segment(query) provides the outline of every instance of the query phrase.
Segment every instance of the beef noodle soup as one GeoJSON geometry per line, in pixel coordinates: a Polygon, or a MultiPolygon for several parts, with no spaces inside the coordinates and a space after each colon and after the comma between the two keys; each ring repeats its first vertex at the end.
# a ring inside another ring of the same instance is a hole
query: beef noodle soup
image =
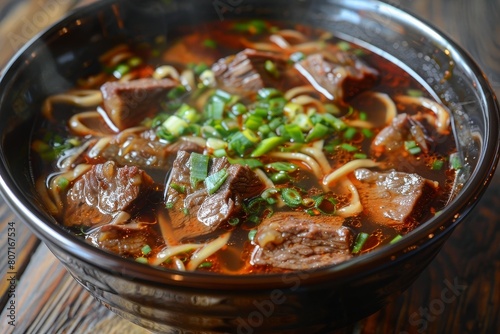
{"type": "Polygon", "coordinates": [[[42,107],[42,119],[32,140],[32,158],[37,190],[47,209],[64,226],[96,247],[145,264],[186,271],[200,270],[228,274],[270,273],[335,265],[394,242],[436,214],[447,204],[460,163],[451,131],[449,113],[410,75],[383,57],[324,31],[303,27],[253,20],[216,23],[185,34],[176,40],[160,38],[151,43],[115,45],[99,57],[96,71],[78,80],[72,90],[49,96],[42,107]]]}

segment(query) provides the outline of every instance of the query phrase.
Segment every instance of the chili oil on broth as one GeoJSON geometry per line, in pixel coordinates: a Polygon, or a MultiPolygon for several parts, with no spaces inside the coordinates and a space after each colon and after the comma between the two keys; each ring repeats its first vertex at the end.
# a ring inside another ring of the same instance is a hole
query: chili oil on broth
{"type": "MultiPolygon", "coordinates": [[[[386,226],[372,219],[364,210],[345,218],[343,224],[351,233],[347,239],[349,256],[358,256],[399,238],[438,212],[446,203],[455,177],[454,154],[456,150],[452,135],[438,129],[434,121],[435,114],[426,103],[431,97],[414,78],[394,64],[374,53],[337,38],[328,32],[301,26],[292,26],[256,20],[214,23],[192,31],[187,30],[182,38],[174,39],[159,37],[154,44],[122,45],[110,50],[100,58],[102,70],[78,81],[74,90],[50,97],[43,109],[40,131],[34,135],[32,160],[40,195],[46,199],[47,208],[63,225],[68,191],[93,166],[114,159],[120,167],[136,161],[147,162],[141,167],[154,181],[146,200],[127,209],[135,214],[131,216],[116,214],[106,225],[68,226],[71,231],[101,248],[144,263],[182,270],[199,270],[235,274],[288,271],[293,269],[250,263],[257,244],[252,240],[261,221],[280,212],[305,212],[309,215],[329,218],[351,203],[354,195],[337,182],[326,187],[307,162],[293,158],[278,158],[273,153],[292,151],[300,146],[313,146],[314,142],[301,144],[289,137],[269,153],[255,158],[250,156],[257,144],[247,150],[243,157],[225,147],[226,155],[240,163],[242,158],[259,161],[259,169],[278,191],[265,201],[260,196],[244,199],[240,212],[232,219],[225,221],[215,230],[201,236],[172,241],[168,231],[169,210],[166,206],[166,185],[175,155],[154,157],[155,149],[163,148],[169,140],[173,147],[183,139],[167,137],[160,138],[158,126],[185,105],[195,110],[198,116],[206,114],[207,105],[215,91],[224,93],[228,86],[210,87],[216,80],[211,69],[220,60],[248,49],[281,54],[290,67],[302,57],[321,52],[328,53],[345,52],[353,54],[379,73],[375,85],[344,100],[330,100],[296,71],[287,69],[294,74],[274,73],[278,69],[268,66],[266,75],[285,77],[290,80],[277,80],[280,92],[268,90],[281,99],[298,84],[305,87],[297,94],[313,98],[298,107],[301,115],[313,115],[312,110],[320,107],[343,123],[343,128],[323,136],[322,154],[332,169],[321,173],[328,174],[353,160],[368,159],[380,163],[371,170],[416,173],[440,185],[432,205],[415,220],[411,217],[400,224],[386,226]],[[128,129],[118,131],[106,117],[99,90],[105,82],[155,77],[169,77],[182,89],[159,102],[153,113],[148,113],[142,122],[128,129]],[[387,107],[373,92],[389,97],[396,107],[397,113],[410,115],[408,123],[424,124],[427,149],[417,153],[418,144],[408,149],[397,148],[397,155],[388,149],[374,156],[372,148],[374,138],[393,121],[372,120],[370,116],[384,117],[387,107]],[[303,201],[298,205],[285,205],[278,192],[291,188],[303,201]],[[192,269],[188,265],[202,248],[214,248],[192,269]],[[286,163],[291,171],[284,172],[273,167],[272,163],[286,163]],[[180,251],[164,258],[160,257],[174,247],[180,251]],[[322,195],[325,199],[318,207],[318,199],[322,195]],[[397,100],[398,95],[410,98],[397,100]],[[365,125],[349,126],[357,122],[365,125]],[[223,240],[223,246],[215,245],[223,240]]],[[[230,96],[223,113],[231,115],[229,123],[244,128],[250,108],[259,103],[258,91],[226,94],[230,96]],[[245,106],[246,112],[230,112],[236,104],[245,106]]],[[[194,137],[210,138],[212,130],[218,131],[216,140],[224,141],[223,128],[211,125],[188,136],[195,143],[200,141],[194,137]]],[[[221,148],[204,147],[200,152],[221,158],[221,148]]],[[[298,152],[314,158],[314,154],[303,150],[298,152]]]]}

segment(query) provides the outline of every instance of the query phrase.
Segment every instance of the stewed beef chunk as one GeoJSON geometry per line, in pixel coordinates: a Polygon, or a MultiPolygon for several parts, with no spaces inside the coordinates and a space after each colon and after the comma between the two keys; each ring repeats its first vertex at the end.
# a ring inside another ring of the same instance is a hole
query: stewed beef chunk
{"type": "Polygon", "coordinates": [[[335,53],[322,54],[320,53],[309,55],[303,60],[295,64],[296,69],[322,94],[327,98],[331,100],[335,100],[344,101],[361,92],[372,87],[378,79],[378,72],[353,55],[339,51],[335,53]]]}
{"type": "Polygon", "coordinates": [[[251,260],[254,265],[266,265],[276,268],[292,270],[303,270],[341,263],[351,258],[350,249],[352,234],[350,229],[342,225],[344,219],[338,216],[312,216],[302,212],[279,212],[263,221],[259,226],[254,239],[256,246],[251,260]]]}
{"type": "Polygon", "coordinates": [[[224,87],[228,91],[232,93],[236,93],[255,92],[264,87],[273,87],[277,88],[282,86],[283,82],[288,80],[283,74],[287,64],[285,58],[275,53],[254,50],[252,49],[245,49],[237,54],[221,59],[213,65],[212,69],[217,79],[224,87]],[[274,66],[276,70],[266,69],[266,61],[271,68],[274,66]]]}
{"type": "Polygon", "coordinates": [[[424,127],[416,118],[404,113],[395,117],[390,124],[381,130],[373,140],[371,146],[371,150],[375,156],[380,156],[384,154],[401,155],[401,151],[404,147],[405,141],[414,141],[421,149],[425,153],[429,151],[428,141],[430,141],[427,135],[424,127]]]}
{"type": "Polygon", "coordinates": [[[142,202],[153,189],[153,181],[151,177],[143,171],[134,166],[130,167],[118,167],[112,160],[105,163],[95,165],[79,179],[75,182],[72,188],[68,191],[67,198],[67,207],[64,217],[64,224],[67,226],[87,226],[102,225],[111,222],[115,215],[122,211],[125,211],[131,214],[140,208],[143,203],[142,202]]]}
{"type": "Polygon", "coordinates": [[[416,174],[411,174],[394,171],[383,173],[371,171],[367,169],[359,169],[354,172],[353,182],[358,190],[364,213],[368,215],[372,221],[379,224],[388,225],[396,225],[406,223],[411,219],[415,221],[419,219],[424,212],[428,210],[431,203],[437,195],[438,187],[437,183],[426,179],[416,174]]]}
{"type": "Polygon", "coordinates": [[[148,225],[139,227],[135,225],[132,229],[126,225],[106,225],[86,235],[86,240],[95,246],[113,253],[126,257],[138,257],[143,255],[143,247],[147,245],[153,249],[164,244],[162,238],[148,225]]]}
{"type": "Polygon", "coordinates": [[[179,84],[169,79],[163,79],[159,80],[150,78],[144,78],[135,80],[122,82],[118,81],[108,82],[101,86],[101,90],[103,97],[104,109],[109,119],[118,130],[122,130],[136,125],[145,118],[154,114],[157,110],[162,100],[166,99],[166,95],[170,90],[179,84]]]}
{"type": "Polygon", "coordinates": [[[227,176],[223,184],[213,194],[209,194],[202,181],[193,189],[191,181],[191,162],[189,153],[180,151],[173,165],[167,191],[167,204],[170,208],[169,213],[174,235],[178,240],[196,236],[203,236],[216,230],[222,223],[226,222],[241,211],[243,201],[248,198],[254,197],[260,194],[264,187],[263,183],[251,169],[245,166],[230,164],[226,158],[211,158],[208,175],[212,175],[224,169],[227,171],[227,176]]]}

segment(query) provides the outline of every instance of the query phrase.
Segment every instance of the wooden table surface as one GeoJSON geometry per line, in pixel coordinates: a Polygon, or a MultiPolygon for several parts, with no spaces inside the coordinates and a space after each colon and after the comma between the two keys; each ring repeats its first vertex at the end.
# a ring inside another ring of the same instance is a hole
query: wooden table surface
{"type": "MultiPolygon", "coordinates": [[[[497,172],[490,186],[468,220],[459,225],[440,253],[409,289],[396,300],[378,312],[354,325],[338,331],[338,334],[363,333],[500,333],[500,173],[497,172]],[[443,294],[452,286],[456,287],[453,295],[443,294]]],[[[94,300],[65,270],[43,244],[39,242],[0,197],[0,278],[0,333],[34,333],[38,334],[67,333],[150,333],[116,315],[94,300]],[[11,275],[8,267],[7,236],[9,226],[16,230],[15,286],[11,285],[11,275]],[[15,326],[11,326],[9,305],[11,300],[15,300],[15,326]],[[14,298],[8,299],[9,291],[15,293],[14,298]]],[[[500,97],[500,0],[390,0],[392,4],[409,10],[444,31],[469,52],[482,68],[496,92],[500,97]]],[[[0,62],[16,50],[28,37],[27,21],[43,12],[47,20],[52,20],[73,5],[73,1],[24,1],[32,6],[15,8],[17,21],[4,15],[10,1],[0,0],[0,62]]]]}

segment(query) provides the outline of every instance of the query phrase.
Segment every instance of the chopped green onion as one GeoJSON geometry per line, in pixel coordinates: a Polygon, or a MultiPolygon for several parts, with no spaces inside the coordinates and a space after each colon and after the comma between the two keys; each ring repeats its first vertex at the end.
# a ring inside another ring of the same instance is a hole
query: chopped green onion
{"type": "Polygon", "coordinates": [[[291,139],[292,142],[300,143],[304,143],[305,141],[304,135],[299,125],[295,124],[286,124],[284,127],[284,134],[287,138],[291,139]]]}
{"type": "Polygon", "coordinates": [[[127,62],[127,64],[133,68],[138,66],[142,64],[142,59],[139,57],[131,57],[127,62]]]}
{"type": "Polygon", "coordinates": [[[309,142],[321,139],[326,136],[329,132],[329,128],[326,126],[320,123],[316,123],[312,129],[309,132],[306,137],[305,142],[309,142]]]}
{"type": "Polygon", "coordinates": [[[358,150],[358,148],[350,144],[344,143],[343,142],[340,146],[340,148],[341,148],[346,151],[350,152],[354,152],[358,150]]]}
{"type": "Polygon", "coordinates": [[[398,235],[394,237],[389,243],[389,244],[393,244],[397,242],[401,239],[402,239],[402,236],[400,235],[398,235]]]}
{"type": "Polygon", "coordinates": [[[282,95],[282,93],[278,90],[274,88],[262,88],[257,92],[258,98],[262,100],[267,100],[274,97],[281,97],[282,95]]]}
{"type": "Polygon", "coordinates": [[[374,135],[373,131],[369,129],[365,128],[364,127],[361,131],[364,136],[369,139],[373,137],[374,135]]]}
{"type": "Polygon", "coordinates": [[[141,248],[141,251],[143,255],[148,255],[152,250],[150,246],[146,244],[146,245],[141,248]]]}
{"type": "Polygon", "coordinates": [[[420,90],[416,89],[408,89],[407,92],[408,95],[412,97],[421,97],[423,94],[424,93],[420,90]]]}
{"type": "Polygon", "coordinates": [[[167,209],[172,209],[174,205],[174,203],[172,202],[166,202],[165,207],[167,209]]]}
{"type": "Polygon", "coordinates": [[[190,157],[190,179],[191,185],[193,189],[197,186],[198,182],[206,180],[208,175],[209,156],[193,152],[190,157]]]}
{"type": "Polygon", "coordinates": [[[302,204],[302,197],[298,191],[292,188],[286,188],[282,190],[281,195],[282,198],[286,205],[290,206],[291,207],[297,207],[302,204]]]}
{"type": "Polygon", "coordinates": [[[450,159],[451,167],[456,170],[460,169],[463,167],[459,156],[457,153],[453,153],[455,154],[450,155],[450,159]]]}
{"type": "Polygon", "coordinates": [[[247,113],[248,109],[247,108],[244,104],[240,103],[235,103],[231,108],[231,112],[235,115],[237,116],[240,115],[247,113]]]}
{"type": "Polygon", "coordinates": [[[211,262],[207,261],[203,262],[197,267],[201,269],[204,268],[210,268],[214,265],[211,262]]]}
{"type": "Polygon", "coordinates": [[[293,172],[294,172],[298,170],[298,166],[292,163],[288,162],[275,162],[271,163],[264,166],[268,169],[271,169],[276,171],[293,172]]]}
{"type": "Polygon", "coordinates": [[[290,177],[287,172],[281,171],[280,172],[274,173],[270,175],[270,178],[273,183],[278,184],[282,184],[287,182],[290,181],[290,177]]]}
{"type": "Polygon", "coordinates": [[[148,264],[148,260],[144,257],[139,257],[135,259],[136,262],[144,264],[148,264]]]}
{"type": "Polygon", "coordinates": [[[209,195],[213,194],[218,191],[221,186],[223,185],[227,178],[229,174],[226,168],[223,168],[217,172],[207,177],[204,182],[208,193],[209,195]]]}
{"type": "Polygon", "coordinates": [[[368,118],[368,116],[366,112],[360,112],[359,115],[359,119],[363,121],[366,121],[368,118]]]}
{"type": "Polygon", "coordinates": [[[247,150],[255,145],[260,139],[258,136],[249,129],[246,129],[241,132],[236,132],[230,139],[228,146],[229,149],[234,151],[241,156],[244,156],[247,150]]]}
{"type": "Polygon", "coordinates": [[[247,166],[252,169],[261,167],[264,165],[263,164],[260,160],[256,159],[237,159],[229,158],[228,156],[228,161],[232,164],[238,164],[243,166],[247,166]]]}
{"type": "Polygon", "coordinates": [[[431,167],[432,170],[440,170],[442,169],[444,165],[444,161],[438,159],[434,161],[431,167]]]}
{"type": "Polygon", "coordinates": [[[182,85],[178,85],[170,90],[167,94],[167,98],[170,100],[174,100],[180,98],[187,92],[186,88],[182,85]]]}
{"type": "Polygon", "coordinates": [[[413,155],[414,155],[418,154],[422,152],[421,148],[417,146],[418,147],[415,147],[408,149],[408,152],[413,155]]]}
{"type": "Polygon", "coordinates": [[[229,102],[232,98],[232,95],[229,93],[223,90],[219,89],[217,89],[214,93],[213,97],[214,96],[215,96],[219,98],[225,102],[229,102]]]}
{"type": "Polygon", "coordinates": [[[217,48],[217,44],[214,40],[210,39],[206,39],[203,41],[203,45],[208,48],[215,49],[217,48]]]}
{"type": "Polygon", "coordinates": [[[353,254],[356,254],[360,252],[363,246],[367,240],[369,236],[367,233],[362,232],[357,235],[352,251],[353,254]]]}
{"type": "Polygon", "coordinates": [[[345,51],[347,51],[351,49],[351,47],[350,43],[349,43],[345,41],[341,41],[337,43],[337,47],[338,46],[340,50],[345,51]]]}
{"type": "Polygon", "coordinates": [[[297,125],[300,129],[302,131],[309,131],[313,128],[314,124],[312,123],[311,118],[306,115],[306,114],[301,113],[295,116],[292,124],[293,124],[297,125]]]}
{"type": "Polygon", "coordinates": [[[240,221],[239,218],[235,217],[232,218],[231,217],[228,221],[228,224],[232,226],[234,226],[238,225],[240,221]]]}
{"type": "Polygon", "coordinates": [[[251,241],[253,241],[257,232],[257,230],[255,229],[253,229],[249,231],[248,235],[248,239],[251,241]]]}
{"type": "Polygon", "coordinates": [[[356,129],[352,127],[347,127],[343,135],[344,138],[348,140],[352,140],[357,133],[357,129],[356,129]]]}
{"type": "Polygon", "coordinates": [[[191,67],[194,73],[199,76],[200,75],[205,71],[209,69],[209,68],[204,62],[200,62],[202,63],[192,65],[191,67]]]}
{"type": "Polygon", "coordinates": [[[281,137],[270,137],[263,140],[259,143],[255,149],[251,154],[251,157],[255,157],[253,158],[259,157],[271,151],[277,147],[285,142],[285,139],[281,137]]]}
{"type": "Polygon", "coordinates": [[[118,64],[113,71],[113,75],[117,78],[119,79],[123,77],[125,75],[130,72],[130,66],[129,66],[125,64],[118,64]]]}
{"type": "Polygon", "coordinates": [[[412,148],[417,147],[417,145],[415,141],[405,141],[404,144],[405,149],[408,150],[412,148]]]}
{"type": "Polygon", "coordinates": [[[170,185],[170,189],[171,188],[178,192],[179,193],[184,194],[186,191],[186,189],[184,185],[182,185],[175,183],[171,183],[170,185]]]}
{"type": "Polygon", "coordinates": [[[208,119],[216,120],[220,120],[224,118],[225,101],[217,96],[215,95],[210,98],[209,102],[205,105],[205,112],[207,116],[208,119]]]}
{"type": "Polygon", "coordinates": [[[324,120],[325,121],[336,130],[339,131],[341,131],[345,129],[346,125],[342,120],[336,117],[331,114],[327,113],[326,113],[322,115],[324,120]]]}
{"type": "Polygon", "coordinates": [[[367,155],[363,153],[355,153],[353,156],[354,159],[366,159],[367,157],[367,155]]]}
{"type": "Polygon", "coordinates": [[[63,177],[59,177],[57,181],[57,186],[62,190],[66,189],[67,188],[69,184],[69,180],[67,178],[63,177]]]}
{"type": "Polygon", "coordinates": [[[257,131],[262,124],[263,122],[263,118],[259,116],[255,115],[249,115],[247,119],[245,120],[244,127],[250,129],[254,131],[257,131]]]}
{"type": "Polygon", "coordinates": [[[264,67],[267,72],[273,77],[277,79],[280,75],[280,73],[275,63],[269,59],[265,61],[264,67]]]}
{"type": "Polygon", "coordinates": [[[178,137],[184,134],[189,125],[186,121],[179,117],[175,115],[171,115],[162,125],[166,131],[175,137],[178,137]]]}
{"type": "Polygon", "coordinates": [[[197,110],[187,104],[182,104],[180,108],[176,111],[176,115],[180,117],[189,123],[195,123],[199,121],[201,117],[197,110]]]}
{"type": "Polygon", "coordinates": [[[321,213],[330,215],[335,213],[337,201],[334,199],[330,197],[324,196],[318,196],[320,197],[316,198],[314,204],[316,209],[321,212],[321,213]]]}

